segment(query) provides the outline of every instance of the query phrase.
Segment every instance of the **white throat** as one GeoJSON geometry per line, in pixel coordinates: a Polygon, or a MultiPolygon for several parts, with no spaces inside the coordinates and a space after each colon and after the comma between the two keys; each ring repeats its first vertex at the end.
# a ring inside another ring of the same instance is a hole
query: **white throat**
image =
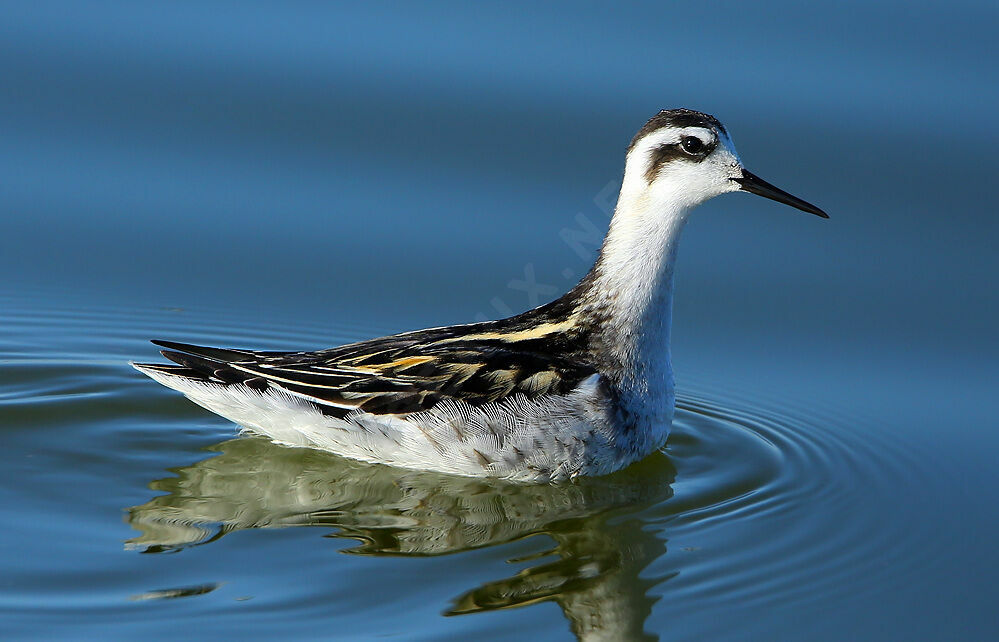
{"type": "Polygon", "coordinates": [[[629,163],[615,213],[600,254],[593,283],[582,309],[583,313],[600,321],[601,347],[619,369],[621,392],[637,403],[643,399],[656,406],[668,406],[667,413],[672,411],[672,372],[670,362],[670,336],[673,290],[673,275],[679,237],[689,212],[698,203],[690,203],[683,196],[682,176],[675,181],[657,181],[654,188],[649,185],[641,172],[634,169],[635,163],[629,163]]]}

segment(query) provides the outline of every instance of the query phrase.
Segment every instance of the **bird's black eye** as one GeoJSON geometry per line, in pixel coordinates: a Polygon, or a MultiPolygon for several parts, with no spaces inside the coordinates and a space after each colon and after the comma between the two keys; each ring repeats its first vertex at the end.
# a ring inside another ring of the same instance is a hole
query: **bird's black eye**
{"type": "Polygon", "coordinates": [[[683,151],[688,154],[693,155],[697,155],[703,151],[704,145],[700,139],[694,136],[687,136],[682,138],[680,144],[683,151]]]}

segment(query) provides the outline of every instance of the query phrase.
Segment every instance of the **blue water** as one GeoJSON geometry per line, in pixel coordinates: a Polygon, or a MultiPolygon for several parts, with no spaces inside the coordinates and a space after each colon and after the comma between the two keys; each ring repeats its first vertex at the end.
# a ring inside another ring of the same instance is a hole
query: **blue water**
{"type": "Polygon", "coordinates": [[[998,636],[997,595],[999,314],[999,218],[995,214],[999,7],[985,2],[585,6],[373,5],[353,8],[256,3],[164,4],[39,2],[0,7],[0,531],[0,637],[9,638],[159,638],[512,639],[986,639],[998,636]],[[657,109],[676,105],[712,112],[727,124],[749,169],[830,212],[827,222],[745,194],[722,197],[699,209],[684,234],[678,271],[673,354],[681,402],[665,452],[616,475],[562,487],[530,487],[393,470],[238,436],[236,428],[130,370],[126,361],[154,358],[149,337],[267,349],[312,349],[408,329],[507,315],[553,299],[587,270],[613,206],[625,145],[657,109]]]}

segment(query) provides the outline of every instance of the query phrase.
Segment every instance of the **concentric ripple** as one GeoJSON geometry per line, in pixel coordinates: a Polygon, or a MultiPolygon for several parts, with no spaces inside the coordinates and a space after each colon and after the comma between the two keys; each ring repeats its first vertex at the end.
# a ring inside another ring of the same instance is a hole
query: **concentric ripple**
{"type": "Polygon", "coordinates": [[[825,600],[833,590],[864,594],[864,570],[888,567],[901,578],[918,573],[917,561],[897,544],[913,536],[903,528],[904,520],[872,521],[871,507],[893,493],[911,492],[919,486],[917,458],[899,445],[880,439],[878,430],[859,435],[860,421],[814,406],[805,410],[754,396],[752,402],[727,389],[723,400],[717,393],[681,393],[673,433],[666,449],[678,468],[673,501],[643,512],[643,516],[662,527],[674,542],[699,541],[694,558],[671,588],[679,589],[686,600],[726,598],[743,606],[825,600]]]}

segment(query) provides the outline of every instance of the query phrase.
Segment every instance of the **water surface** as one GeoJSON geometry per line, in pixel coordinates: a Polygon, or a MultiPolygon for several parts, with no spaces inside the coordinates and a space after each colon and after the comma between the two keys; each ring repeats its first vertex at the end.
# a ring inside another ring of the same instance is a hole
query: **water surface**
{"type": "Polygon", "coordinates": [[[986,639],[996,637],[997,412],[999,226],[992,189],[999,97],[991,43],[999,13],[990,3],[888,3],[850,7],[753,6],[498,11],[462,7],[319,9],[251,3],[175,7],[108,2],[23,4],[0,9],[0,61],[7,74],[0,92],[0,465],[0,632],[5,638],[48,637],[431,639],[986,639]],[[365,465],[252,437],[136,373],[126,362],[156,357],[150,337],[263,349],[313,349],[398,331],[514,313],[558,296],[586,271],[608,220],[627,140],[657,108],[682,104],[714,113],[728,125],[750,170],[831,212],[826,222],[748,196],[725,196],[703,207],[684,232],[673,336],[680,408],[665,451],[615,475],[562,486],[526,486],[365,465]]]}

